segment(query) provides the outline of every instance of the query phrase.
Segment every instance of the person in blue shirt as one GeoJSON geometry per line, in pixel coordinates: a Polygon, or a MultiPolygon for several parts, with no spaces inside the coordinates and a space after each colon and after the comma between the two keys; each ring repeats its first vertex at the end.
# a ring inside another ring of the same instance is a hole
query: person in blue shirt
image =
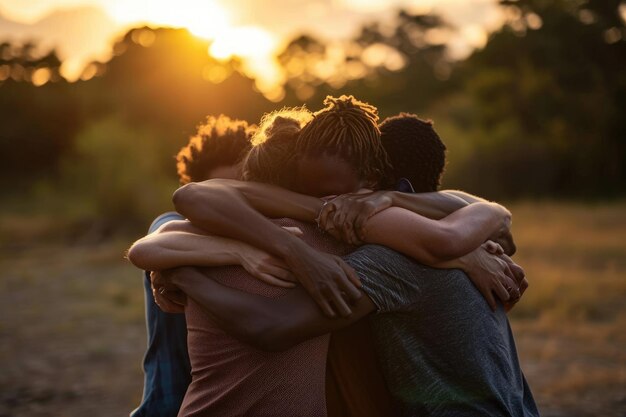
{"type": "MultiPolygon", "coordinates": [[[[189,359],[187,351],[186,324],[184,314],[168,313],[163,311],[155,304],[150,281],[150,271],[143,271],[145,296],[147,331],[147,350],[143,359],[144,379],[144,390],[141,404],[130,413],[130,417],[173,417],[177,415],[184,396],[191,379],[189,359]]],[[[213,178],[239,178],[242,159],[250,148],[250,140],[256,128],[246,122],[221,115],[217,117],[208,117],[177,155],[177,169],[181,185],[213,178]]],[[[149,229],[149,234],[167,226],[168,222],[184,220],[177,212],[167,212],[154,219],[149,229]]]]}

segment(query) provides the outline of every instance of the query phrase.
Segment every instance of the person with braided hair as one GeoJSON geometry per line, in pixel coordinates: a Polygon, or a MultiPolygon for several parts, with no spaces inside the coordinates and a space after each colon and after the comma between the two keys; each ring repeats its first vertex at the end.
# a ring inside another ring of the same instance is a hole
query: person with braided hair
{"type": "MultiPolygon", "coordinates": [[[[291,290],[288,295],[274,300],[241,291],[211,280],[195,269],[184,268],[163,272],[164,277],[184,290],[210,314],[211,319],[233,336],[263,349],[276,350],[287,349],[315,336],[347,326],[374,311],[379,311],[371,320],[386,380],[393,396],[397,415],[537,415],[532,397],[520,370],[510,329],[500,304],[495,305],[494,313],[462,272],[430,269],[385,247],[365,246],[345,259],[356,270],[362,285],[354,279],[353,270],[345,262],[311,253],[304,244],[274,225],[254,210],[269,216],[289,215],[302,220],[323,222],[320,216],[332,203],[264,185],[226,181],[211,181],[181,188],[175,194],[175,206],[199,228],[246,241],[281,258],[304,287],[291,290]],[[344,279],[365,292],[355,297],[344,279]],[[220,201],[210,210],[206,210],[206,201],[220,201]],[[312,277],[327,279],[317,288],[312,277]]],[[[426,210],[441,221],[410,217],[393,207],[374,216],[368,221],[368,236],[432,266],[443,258],[462,256],[457,263],[445,263],[446,267],[457,266],[472,275],[502,276],[494,271],[502,266],[523,283],[523,272],[509,261],[497,262],[498,256],[488,254],[479,244],[499,228],[498,213],[504,214],[505,224],[508,214],[490,203],[472,204],[464,208],[450,196],[441,196],[447,207],[425,200],[426,210]],[[487,269],[477,268],[477,257],[497,261],[487,269]],[[437,235],[438,225],[448,224],[447,231],[454,231],[459,226],[462,233],[437,235]],[[480,219],[486,208],[494,209],[492,220],[480,219]]],[[[347,160],[353,157],[349,152],[340,157],[335,149],[304,144],[296,149],[297,161],[293,180],[297,189],[319,196],[357,190],[364,186],[381,186],[387,162],[375,162],[363,152],[362,161],[373,162],[369,167],[351,165],[347,160]]],[[[381,150],[376,117],[368,118],[367,110],[350,96],[330,101],[305,128],[318,136],[318,140],[359,153],[359,149],[381,150]],[[310,125],[323,122],[345,134],[314,129],[310,125]],[[366,145],[359,139],[368,137],[372,140],[366,145]]],[[[503,286],[493,288],[504,302],[512,297],[503,286]]]]}

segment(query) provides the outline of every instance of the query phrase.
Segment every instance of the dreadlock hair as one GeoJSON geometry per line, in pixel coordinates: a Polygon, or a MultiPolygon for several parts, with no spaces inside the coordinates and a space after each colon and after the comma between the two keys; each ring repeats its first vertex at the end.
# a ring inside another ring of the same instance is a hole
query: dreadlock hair
{"type": "Polygon", "coordinates": [[[436,191],[440,184],[440,180],[444,172],[446,147],[434,129],[432,121],[419,119],[415,114],[401,113],[399,115],[387,118],[380,125],[382,143],[389,156],[393,169],[390,173],[387,183],[394,185],[403,177],[408,179],[412,184],[416,192],[429,192],[436,191]]]}
{"type": "Polygon", "coordinates": [[[243,179],[247,181],[253,181],[269,183],[286,188],[292,188],[293,183],[294,159],[296,140],[303,126],[313,117],[311,112],[304,107],[297,107],[293,108],[286,108],[267,114],[263,118],[259,129],[252,139],[253,147],[245,158],[243,170],[243,179]]]}
{"type": "Polygon", "coordinates": [[[377,124],[378,116],[376,107],[358,100],[351,96],[342,95],[338,98],[327,96],[324,102],[325,108],[315,113],[313,119],[303,127],[296,144],[299,157],[307,157],[323,155],[331,155],[340,157],[352,166],[359,177],[371,182],[373,186],[381,186],[387,172],[391,167],[386,153],[381,143],[380,132],[377,124]]]}
{"type": "Polygon", "coordinates": [[[195,135],[190,138],[189,143],[180,150],[176,156],[179,179],[181,184],[206,180],[210,171],[218,167],[233,165],[239,162],[251,147],[250,140],[257,127],[248,125],[247,121],[232,119],[224,115],[217,116],[208,116],[205,123],[199,126],[195,135]]]}

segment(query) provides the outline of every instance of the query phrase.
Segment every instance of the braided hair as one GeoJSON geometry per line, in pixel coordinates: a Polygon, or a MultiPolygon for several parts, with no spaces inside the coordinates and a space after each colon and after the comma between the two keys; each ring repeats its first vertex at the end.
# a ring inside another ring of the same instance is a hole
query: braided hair
{"type": "Polygon", "coordinates": [[[209,172],[214,169],[223,166],[235,165],[244,157],[251,146],[250,141],[257,127],[248,125],[247,121],[231,119],[223,114],[217,117],[208,116],[206,122],[198,127],[195,135],[190,138],[189,143],[180,150],[176,156],[179,179],[181,184],[206,180],[209,172]]]}
{"type": "Polygon", "coordinates": [[[378,124],[378,115],[376,107],[358,100],[351,96],[342,95],[338,98],[328,96],[324,101],[325,108],[313,114],[313,119],[305,125],[300,133],[296,146],[299,157],[309,157],[323,155],[330,155],[337,156],[343,159],[353,167],[360,178],[369,181],[374,185],[380,186],[391,167],[386,153],[382,145],[378,124]]]}
{"type": "Polygon", "coordinates": [[[393,168],[387,181],[388,184],[397,184],[400,178],[407,178],[412,184],[416,192],[430,192],[438,189],[445,165],[446,147],[434,129],[432,120],[421,120],[415,114],[401,113],[399,115],[387,118],[380,125],[382,143],[389,156],[393,168]]]}

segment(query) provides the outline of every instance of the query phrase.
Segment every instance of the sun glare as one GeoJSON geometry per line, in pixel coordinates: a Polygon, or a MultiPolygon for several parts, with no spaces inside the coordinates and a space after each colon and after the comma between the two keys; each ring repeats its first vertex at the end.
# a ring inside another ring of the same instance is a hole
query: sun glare
{"type": "MultiPolygon", "coordinates": [[[[174,4],[168,0],[145,0],[141,1],[117,1],[110,4],[109,13],[117,20],[122,23],[132,25],[143,24],[186,28],[195,35],[211,41],[211,46],[207,52],[217,59],[225,60],[235,56],[243,58],[244,70],[256,79],[258,88],[264,92],[276,87],[277,79],[277,69],[272,57],[277,44],[277,39],[266,30],[255,26],[235,27],[230,23],[230,19],[226,11],[215,2],[210,0],[179,0],[174,4]]],[[[218,75],[212,74],[205,74],[211,79],[215,79],[218,75]]]]}
{"type": "Polygon", "coordinates": [[[223,8],[209,0],[178,0],[175,4],[168,0],[153,0],[149,1],[132,1],[116,2],[111,8],[110,12],[115,19],[123,23],[145,23],[175,27],[184,27],[197,36],[210,39],[220,36],[229,26],[229,19],[223,8]]]}

